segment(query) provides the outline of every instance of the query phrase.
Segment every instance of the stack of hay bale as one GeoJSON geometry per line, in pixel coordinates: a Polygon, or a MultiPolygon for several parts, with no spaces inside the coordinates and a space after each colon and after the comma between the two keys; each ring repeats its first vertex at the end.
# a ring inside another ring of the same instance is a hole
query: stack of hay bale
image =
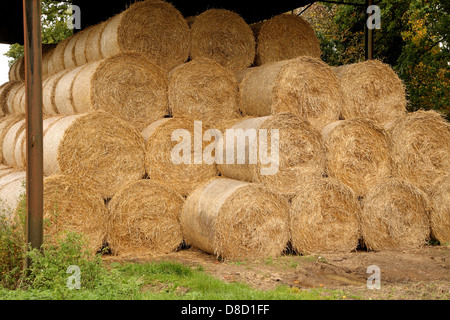
{"type": "MultiPolygon", "coordinates": [[[[45,215],[51,223],[44,232],[58,236],[63,231],[83,232],[88,238],[93,253],[107,244],[114,254],[133,256],[174,252],[183,242],[224,259],[249,259],[280,255],[289,243],[300,254],[354,251],[361,242],[370,250],[395,250],[420,247],[431,237],[443,243],[450,241],[449,197],[450,125],[434,112],[406,113],[406,94],[402,82],[389,66],[375,60],[334,68],[322,61],[319,42],[310,25],[297,15],[283,14],[250,27],[237,13],[222,9],[211,9],[187,20],[171,5],[163,1],[148,0],[136,3],[117,16],[77,33],[46,52],[43,57],[44,141],[44,191],[45,215]],[[235,132],[245,135],[240,141],[235,132]]],[[[0,88],[0,158],[5,166],[0,168],[0,197],[14,211],[25,177],[23,170],[26,166],[25,99],[23,80],[19,75],[0,88]]],[[[17,65],[12,67],[11,74],[19,74],[17,65]]]]}

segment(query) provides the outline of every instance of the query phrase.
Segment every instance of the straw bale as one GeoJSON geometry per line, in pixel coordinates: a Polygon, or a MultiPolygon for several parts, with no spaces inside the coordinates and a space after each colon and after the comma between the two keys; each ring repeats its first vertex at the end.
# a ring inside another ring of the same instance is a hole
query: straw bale
{"type": "Polygon", "coordinates": [[[19,57],[13,64],[10,68],[9,73],[9,81],[19,81],[24,82],[25,80],[25,70],[24,57],[19,57]]]}
{"type": "MultiPolygon", "coordinates": [[[[111,197],[125,183],[143,178],[145,172],[144,168],[145,142],[141,135],[128,122],[102,111],[94,111],[87,113],[63,117],[55,122],[49,125],[44,136],[44,175],[49,175],[61,173],[73,176],[83,181],[105,198],[111,197]]],[[[45,128],[47,122],[52,120],[47,119],[43,121],[45,128]]]]}
{"type": "Polygon", "coordinates": [[[431,234],[433,238],[437,240],[443,245],[448,245],[450,242],[450,175],[448,172],[447,174],[439,178],[434,182],[430,196],[430,200],[432,208],[430,214],[431,230],[431,234]]]}
{"type": "Polygon", "coordinates": [[[409,182],[392,178],[381,180],[371,188],[362,203],[363,208],[360,217],[360,226],[364,245],[369,250],[377,251],[388,250],[397,250],[414,249],[424,245],[430,236],[430,223],[429,219],[430,209],[427,195],[409,182]]]}
{"type": "Polygon", "coordinates": [[[66,73],[58,80],[55,91],[55,102],[58,113],[67,115],[86,112],[99,109],[127,120],[140,131],[150,123],[165,116],[168,112],[167,107],[168,102],[167,91],[167,75],[141,53],[135,52],[124,52],[117,55],[81,66],[66,73]]]}
{"type": "Polygon", "coordinates": [[[5,115],[10,113],[8,104],[9,96],[15,92],[14,88],[16,88],[22,84],[20,81],[10,81],[0,86],[0,116],[5,114],[5,115]]]}
{"type": "Polygon", "coordinates": [[[209,9],[197,16],[191,27],[191,59],[195,59],[201,57],[213,59],[225,67],[230,69],[234,72],[250,67],[253,63],[255,56],[255,41],[253,33],[248,25],[237,13],[224,9],[209,9]]]}
{"type": "Polygon", "coordinates": [[[12,108],[12,113],[24,113],[25,111],[26,110],[22,110],[22,100],[24,100],[25,96],[25,92],[26,88],[24,83],[18,87],[18,88],[14,97],[12,108]]]}
{"type": "Polygon", "coordinates": [[[208,129],[205,125],[195,127],[194,120],[187,118],[166,118],[157,121],[149,125],[141,134],[147,139],[145,167],[150,179],[166,183],[175,191],[184,196],[186,196],[202,183],[211,178],[218,175],[217,167],[213,164],[208,164],[203,161],[196,161],[196,149],[195,145],[199,143],[202,154],[206,145],[205,141],[195,141],[194,137],[198,137],[202,138],[204,133],[208,129]],[[186,157],[188,161],[179,164],[172,158],[172,154],[176,152],[174,148],[182,143],[186,143],[190,144],[190,151],[181,150],[177,156],[186,157]],[[181,140],[182,138],[174,134],[178,130],[183,130],[190,135],[190,141],[181,140]]]}
{"type": "Polygon", "coordinates": [[[25,115],[21,114],[12,114],[4,117],[0,119],[0,163],[4,163],[5,159],[3,157],[3,144],[6,135],[12,126],[13,126],[17,123],[25,119],[25,115]]]}
{"type": "Polygon", "coordinates": [[[290,14],[280,14],[262,23],[258,31],[257,40],[257,47],[255,65],[260,65],[272,62],[280,61],[295,58],[301,56],[308,56],[320,58],[322,53],[320,47],[320,43],[313,29],[308,22],[298,15],[290,14]]]}
{"type": "Polygon", "coordinates": [[[15,151],[17,140],[21,132],[25,131],[26,127],[26,120],[22,119],[11,126],[7,131],[4,137],[2,142],[3,146],[2,148],[3,158],[4,163],[9,166],[16,166],[15,151]]]}
{"type": "Polygon", "coordinates": [[[441,115],[434,111],[418,111],[409,114],[405,117],[391,123],[387,130],[390,135],[392,142],[392,155],[394,166],[394,175],[404,180],[408,180],[417,186],[425,190],[438,178],[448,173],[450,166],[450,125],[441,115]]]}
{"type": "Polygon", "coordinates": [[[340,180],[351,188],[360,197],[364,196],[369,188],[375,184],[381,179],[391,176],[392,172],[392,161],[390,151],[390,139],[384,129],[376,125],[373,121],[360,118],[349,120],[343,120],[330,124],[323,129],[322,133],[322,137],[326,147],[326,155],[327,159],[326,166],[328,175],[340,180]]]}
{"type": "Polygon", "coordinates": [[[8,173],[3,175],[0,179],[0,212],[5,218],[9,219],[13,218],[14,214],[19,203],[22,195],[26,193],[25,184],[26,176],[26,172],[22,171],[12,170],[8,173]]]}
{"type": "Polygon", "coordinates": [[[91,44],[87,41],[92,31],[93,33],[96,26],[90,26],[80,31],[77,36],[78,38],[75,48],[74,54],[75,58],[75,66],[81,66],[88,63],[87,56],[87,51],[91,44]]]}
{"type": "Polygon", "coordinates": [[[345,102],[341,87],[331,68],[321,60],[311,57],[305,56],[297,58],[271,63],[258,67],[251,68],[251,71],[247,72],[240,83],[241,93],[241,104],[244,115],[255,116],[265,116],[282,112],[290,112],[297,115],[302,119],[307,120],[314,126],[320,129],[324,126],[339,119],[342,107],[345,102]]]}
{"type": "Polygon", "coordinates": [[[303,182],[290,207],[289,218],[291,238],[291,243],[294,250],[302,254],[312,254],[332,252],[350,252],[357,248],[359,241],[359,233],[358,216],[360,208],[357,200],[352,190],[347,186],[338,180],[331,178],[320,178],[316,179],[308,179],[303,182]]]}
{"type": "Polygon", "coordinates": [[[55,50],[56,46],[56,44],[42,44],[42,79],[46,79],[49,75],[49,65],[50,61],[52,58],[53,51],[55,50]]]}
{"type": "Polygon", "coordinates": [[[113,254],[124,255],[153,255],[169,253],[175,251],[181,244],[183,240],[179,220],[179,216],[184,201],[183,197],[162,184],[151,180],[145,179],[129,183],[123,186],[115,195],[109,204],[110,216],[110,226],[108,238],[108,242],[113,254]]]}
{"type": "Polygon", "coordinates": [[[6,107],[5,114],[11,114],[15,113],[16,101],[18,94],[19,90],[24,87],[24,84],[21,82],[19,82],[18,85],[13,86],[10,91],[8,95],[7,94],[6,107]]]}
{"type": "Polygon", "coordinates": [[[101,51],[101,40],[102,34],[107,24],[107,21],[111,20],[111,18],[108,20],[100,23],[94,26],[87,36],[85,47],[85,58],[87,62],[93,62],[104,58],[101,51]]]}
{"type": "Polygon", "coordinates": [[[225,131],[218,145],[224,147],[223,159],[219,159],[220,153],[216,153],[216,162],[222,176],[234,179],[262,183],[271,191],[290,197],[294,196],[306,176],[322,176],[325,170],[325,149],[319,132],[308,123],[289,113],[281,113],[276,115],[233,121],[227,129],[231,129],[235,131],[225,131]],[[245,141],[245,159],[239,160],[239,144],[245,141]],[[267,145],[267,152],[263,159],[260,153],[263,145],[267,145]],[[266,130],[266,140],[260,135],[260,130],[266,130]],[[233,160],[231,164],[226,160],[233,155],[233,160]],[[227,140],[234,141],[232,145],[227,144],[227,140]],[[229,134],[234,134],[234,139],[230,139],[229,134]],[[278,154],[274,143],[278,143],[278,154]],[[278,139],[276,139],[276,131],[271,130],[278,130],[278,139]],[[266,156],[270,163],[264,162],[266,156]],[[257,132],[252,136],[251,131],[257,132]],[[239,133],[239,128],[244,131],[239,133]]]}
{"type": "Polygon", "coordinates": [[[53,52],[51,55],[51,63],[48,64],[48,74],[51,75],[55,74],[66,69],[65,61],[64,60],[65,52],[66,48],[71,40],[76,36],[74,34],[64,39],[64,40],[58,43],[53,52]]]}
{"type": "Polygon", "coordinates": [[[181,65],[173,69],[169,75],[168,95],[169,97],[169,109],[173,117],[184,116],[203,121],[210,125],[213,125],[220,120],[240,117],[240,106],[239,85],[233,73],[213,60],[205,58],[199,58],[181,65]]]}
{"type": "Polygon", "coordinates": [[[106,238],[109,215],[103,199],[96,191],[92,189],[81,180],[73,176],[63,175],[54,175],[44,179],[44,218],[47,222],[44,227],[44,236],[49,240],[55,241],[68,232],[75,232],[84,235],[87,241],[87,249],[93,254],[97,253],[104,246],[106,238]]]}
{"type": "Polygon", "coordinates": [[[123,12],[115,16],[107,21],[103,30],[100,39],[102,57],[108,57],[126,51],[133,51],[140,52],[147,56],[153,62],[164,70],[167,71],[178,65],[187,61],[189,56],[190,38],[189,27],[184,18],[178,10],[169,3],[163,1],[147,0],[149,1],[136,2],[123,12]]]}
{"type": "Polygon", "coordinates": [[[182,232],[187,243],[208,253],[213,254],[220,258],[234,260],[255,260],[281,255],[289,240],[288,215],[289,206],[288,201],[271,192],[261,185],[224,178],[215,178],[196,189],[185,201],[180,218],[182,232]]]}
{"type": "Polygon", "coordinates": [[[370,119],[382,125],[402,117],[406,114],[406,109],[407,103],[405,86],[394,70],[389,65],[376,60],[367,61],[339,67],[335,69],[343,91],[346,101],[342,110],[342,117],[347,120],[362,117],[370,119]]]}
{"type": "Polygon", "coordinates": [[[56,87],[60,79],[67,73],[72,70],[64,70],[50,76],[42,82],[43,90],[42,88],[43,102],[43,113],[48,116],[57,115],[58,111],[56,101],[56,87]]]}

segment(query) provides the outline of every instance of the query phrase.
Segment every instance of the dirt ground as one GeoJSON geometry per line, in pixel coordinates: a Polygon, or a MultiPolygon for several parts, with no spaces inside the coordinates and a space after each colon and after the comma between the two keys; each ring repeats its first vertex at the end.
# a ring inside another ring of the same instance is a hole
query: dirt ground
{"type": "Polygon", "coordinates": [[[342,299],[424,300],[448,300],[450,296],[450,248],[443,246],[428,246],[413,251],[391,252],[376,252],[359,251],[343,254],[331,254],[304,256],[289,254],[276,258],[254,261],[225,262],[217,260],[214,256],[193,248],[186,249],[167,255],[150,258],[143,258],[125,259],[118,257],[109,257],[109,261],[125,260],[138,262],[167,260],[179,262],[192,266],[202,266],[206,272],[227,282],[242,282],[262,290],[270,290],[281,284],[287,285],[299,290],[307,290],[311,288],[322,288],[323,294],[327,295],[328,289],[342,291],[342,299]],[[367,279],[371,274],[365,273],[370,265],[377,265],[380,269],[381,288],[369,290],[367,286],[367,279]]]}

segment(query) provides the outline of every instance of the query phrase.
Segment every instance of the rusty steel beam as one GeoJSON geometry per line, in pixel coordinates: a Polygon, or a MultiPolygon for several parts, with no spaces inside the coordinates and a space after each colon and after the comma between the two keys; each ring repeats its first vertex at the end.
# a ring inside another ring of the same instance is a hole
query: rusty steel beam
{"type": "Polygon", "coordinates": [[[27,148],[26,157],[27,161],[26,178],[26,193],[27,213],[26,236],[27,242],[31,247],[40,249],[43,242],[43,130],[42,97],[42,68],[41,27],[41,17],[40,0],[23,0],[25,68],[26,100],[26,140],[27,148]]]}

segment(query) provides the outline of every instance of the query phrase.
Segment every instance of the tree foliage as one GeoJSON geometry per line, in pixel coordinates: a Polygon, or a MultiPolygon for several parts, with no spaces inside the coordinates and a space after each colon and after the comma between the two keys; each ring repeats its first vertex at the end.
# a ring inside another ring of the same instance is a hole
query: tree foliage
{"type": "MultiPolygon", "coordinates": [[[[449,63],[450,59],[449,44],[449,14],[450,2],[441,0],[382,0],[375,3],[381,8],[381,30],[374,30],[374,58],[381,60],[391,65],[405,83],[407,89],[409,102],[409,110],[432,109],[439,111],[448,118],[450,113],[449,106],[449,63]]],[[[312,24],[320,40],[323,53],[322,59],[331,65],[339,65],[363,61],[365,57],[365,42],[366,8],[346,5],[324,4],[316,3],[302,15],[307,20],[312,24]]]]}
{"type": "MultiPolygon", "coordinates": [[[[70,36],[74,31],[68,27],[67,23],[71,18],[71,4],[68,2],[63,2],[48,0],[41,0],[41,26],[42,30],[41,35],[43,44],[50,44],[57,43],[70,36]]],[[[17,59],[23,56],[24,52],[23,46],[19,44],[12,44],[9,50],[4,55],[10,58],[8,62],[10,67],[17,59]]]]}

